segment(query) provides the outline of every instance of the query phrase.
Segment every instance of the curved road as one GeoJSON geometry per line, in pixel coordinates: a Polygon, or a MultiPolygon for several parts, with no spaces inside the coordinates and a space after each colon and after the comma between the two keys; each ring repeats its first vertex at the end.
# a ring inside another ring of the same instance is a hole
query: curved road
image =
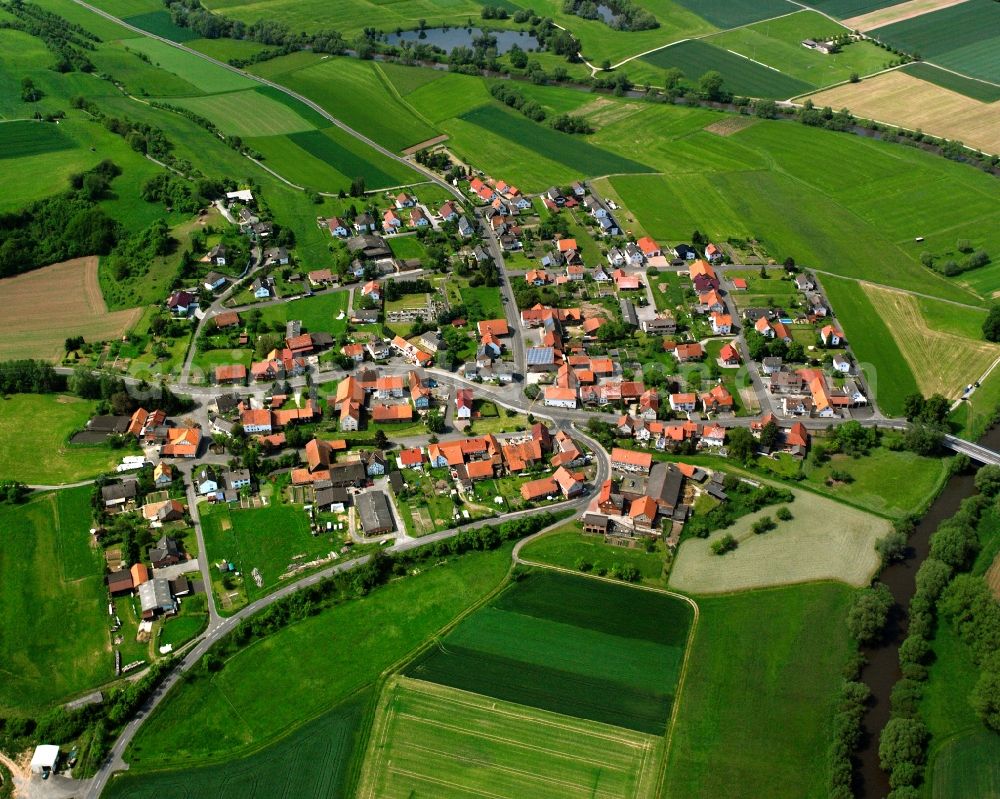
{"type": "MultiPolygon", "coordinates": [[[[208,628],[193,647],[184,654],[178,666],[174,668],[125,728],[111,749],[107,760],[94,778],[79,783],[81,795],[87,799],[98,799],[113,774],[128,767],[122,756],[144,722],[186,671],[191,669],[208,650],[243,620],[259,612],[280,599],[338,573],[347,571],[368,561],[371,556],[361,556],[326,568],[285,586],[245,607],[230,617],[221,617],[215,612],[214,603],[210,601],[212,616],[208,628]]],[[[452,537],[464,530],[497,524],[497,518],[490,517],[459,527],[404,541],[394,546],[386,548],[386,552],[403,552],[452,537]]],[[[593,484],[598,485],[608,479],[610,472],[610,457],[598,442],[578,430],[574,430],[573,435],[585,443],[593,453],[597,468],[593,484]]],[[[590,502],[590,493],[576,499],[547,506],[545,510],[582,512],[590,502]]],[[[506,514],[503,519],[519,518],[537,513],[539,509],[529,509],[506,514]]],[[[187,499],[194,506],[191,488],[187,499]]],[[[514,551],[519,552],[520,544],[514,551]]]]}

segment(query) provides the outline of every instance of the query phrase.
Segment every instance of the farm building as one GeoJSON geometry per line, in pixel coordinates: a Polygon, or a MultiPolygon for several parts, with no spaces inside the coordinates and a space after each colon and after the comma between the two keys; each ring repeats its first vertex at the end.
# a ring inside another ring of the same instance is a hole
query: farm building
{"type": "Polygon", "coordinates": [[[386,494],[380,491],[369,491],[357,496],[356,505],[359,514],[363,532],[367,535],[373,535],[390,532],[394,529],[394,518],[386,494]]]}
{"type": "Polygon", "coordinates": [[[60,754],[59,746],[48,744],[44,744],[36,747],[31,760],[31,772],[37,774],[44,774],[54,772],[56,768],[60,754]]]}

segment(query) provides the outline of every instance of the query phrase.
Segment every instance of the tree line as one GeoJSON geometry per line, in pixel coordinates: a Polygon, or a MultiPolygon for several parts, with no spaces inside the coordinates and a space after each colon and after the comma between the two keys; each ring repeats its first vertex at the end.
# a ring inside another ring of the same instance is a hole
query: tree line
{"type": "Polygon", "coordinates": [[[0,4],[0,8],[15,18],[0,20],[0,29],[11,29],[18,30],[39,38],[56,58],[53,70],[62,73],[77,71],[89,73],[94,71],[94,66],[85,52],[94,50],[100,38],[88,31],[80,25],[69,22],[61,16],[46,10],[35,4],[16,0],[0,4]]]}

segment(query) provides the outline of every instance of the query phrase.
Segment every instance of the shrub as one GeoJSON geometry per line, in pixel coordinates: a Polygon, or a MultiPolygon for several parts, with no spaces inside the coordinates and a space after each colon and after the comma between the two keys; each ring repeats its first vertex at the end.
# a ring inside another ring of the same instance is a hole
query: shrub
{"type": "Polygon", "coordinates": [[[711,543],[711,548],[712,552],[717,555],[723,555],[737,548],[739,543],[731,534],[727,534],[711,543]]]}
{"type": "Polygon", "coordinates": [[[887,586],[878,582],[875,586],[860,591],[856,594],[854,602],[848,613],[847,622],[851,634],[861,643],[869,643],[875,641],[884,631],[894,600],[887,586]]]}
{"type": "Polygon", "coordinates": [[[770,516],[764,516],[753,523],[751,529],[753,533],[758,535],[763,534],[775,528],[776,524],[770,516]]]}
{"type": "Polygon", "coordinates": [[[781,521],[789,521],[794,517],[788,507],[783,506],[777,509],[776,514],[777,519],[781,521]]]}
{"type": "Polygon", "coordinates": [[[879,555],[884,565],[904,558],[907,551],[907,535],[903,532],[899,530],[894,530],[875,542],[875,548],[879,555]]]}

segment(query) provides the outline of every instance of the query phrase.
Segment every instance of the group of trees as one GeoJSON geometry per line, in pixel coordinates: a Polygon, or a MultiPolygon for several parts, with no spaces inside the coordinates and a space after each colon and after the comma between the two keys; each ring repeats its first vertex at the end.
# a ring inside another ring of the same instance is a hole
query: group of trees
{"type": "Polygon", "coordinates": [[[1000,342],[1000,305],[992,305],[986,318],[983,323],[982,329],[984,337],[987,341],[994,342],[1000,342]]]}
{"type": "Polygon", "coordinates": [[[20,211],[0,215],[0,277],[7,277],[53,263],[87,255],[108,255],[117,242],[120,232],[118,225],[97,206],[95,201],[103,197],[111,180],[121,171],[111,161],[104,161],[91,171],[71,176],[69,189],[62,194],[36,201],[20,211]]]}
{"type": "Polygon", "coordinates": [[[951,259],[940,261],[931,253],[926,251],[921,253],[920,260],[923,265],[950,277],[988,265],[991,260],[987,251],[983,249],[974,250],[968,240],[958,240],[956,248],[966,256],[961,262],[951,259]]]}
{"type": "Polygon", "coordinates": [[[921,394],[915,393],[904,398],[904,413],[910,425],[904,437],[905,448],[922,455],[933,455],[940,452],[943,442],[943,437],[947,431],[947,417],[950,411],[950,402],[939,393],[925,399],[921,394]]]}
{"type": "Polygon", "coordinates": [[[347,48],[347,43],[338,31],[330,29],[319,30],[313,33],[291,32],[285,24],[276,19],[263,17],[252,23],[216,15],[204,8],[199,0],[163,0],[175,25],[191,30],[201,37],[210,39],[227,38],[252,41],[277,48],[277,52],[269,53],[270,57],[297,50],[304,50],[335,55],[342,54],[347,48]]]}
{"type": "Polygon", "coordinates": [[[585,19],[593,20],[604,19],[600,12],[600,5],[606,6],[612,13],[612,18],[605,21],[608,26],[616,30],[631,31],[654,29],[659,27],[659,22],[649,11],[634,4],[629,0],[603,0],[600,4],[591,0],[563,0],[563,13],[575,15],[585,19]]]}
{"type": "Polygon", "coordinates": [[[902,679],[894,686],[891,697],[891,717],[881,735],[879,753],[881,766],[890,773],[891,799],[909,799],[918,795],[917,788],[923,776],[930,734],[920,713],[923,684],[927,680],[932,641],[939,614],[953,624],[961,639],[967,643],[982,672],[969,700],[986,725],[1000,732],[1000,658],[995,657],[1000,648],[1000,609],[982,578],[964,574],[971,566],[980,546],[977,529],[983,512],[1000,492],[1000,467],[982,467],[975,480],[981,493],[965,500],[956,514],[940,524],[932,536],[930,555],[921,565],[916,576],[916,591],[910,603],[908,634],[898,650],[902,679]]]}
{"type": "Polygon", "coordinates": [[[28,359],[0,361],[0,394],[36,393],[41,394],[59,391],[65,389],[66,379],[57,374],[51,365],[40,361],[28,359]]]}
{"type": "Polygon", "coordinates": [[[795,342],[788,343],[778,338],[768,338],[760,334],[757,330],[751,328],[745,331],[745,335],[748,351],[753,360],[759,361],[766,357],[778,357],[790,362],[800,363],[805,360],[805,350],[801,343],[795,342]]]}
{"type": "Polygon", "coordinates": [[[894,601],[888,587],[879,581],[873,585],[857,593],[847,616],[847,625],[853,637],[862,644],[870,644],[876,642],[884,633],[894,601]]]}
{"type": "MultiPolygon", "coordinates": [[[[495,98],[506,105],[519,111],[530,119],[536,122],[542,122],[546,119],[547,115],[544,109],[537,101],[526,98],[520,88],[508,83],[496,83],[491,88],[491,92],[495,98]]],[[[552,128],[567,133],[589,134],[593,132],[593,128],[584,118],[564,113],[552,119],[549,124],[552,128]]]]}
{"type": "Polygon", "coordinates": [[[4,10],[13,18],[0,20],[0,29],[13,29],[22,31],[40,39],[57,59],[52,69],[63,74],[74,71],[91,72],[95,69],[86,52],[92,51],[101,40],[95,35],[81,26],[67,21],[66,19],[35,4],[19,0],[4,4],[4,10]]]}

